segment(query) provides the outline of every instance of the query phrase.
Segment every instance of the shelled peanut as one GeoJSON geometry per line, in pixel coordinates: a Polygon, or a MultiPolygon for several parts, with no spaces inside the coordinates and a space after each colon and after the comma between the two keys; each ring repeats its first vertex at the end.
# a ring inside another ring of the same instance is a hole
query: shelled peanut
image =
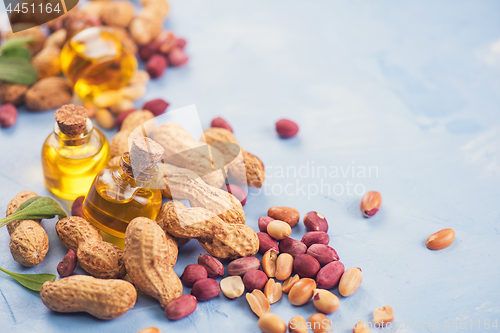
{"type": "MultiPolygon", "coordinates": [[[[42,262],[47,254],[49,247],[49,239],[44,229],[40,224],[40,220],[16,220],[7,225],[7,229],[11,237],[9,245],[11,253],[15,261],[26,267],[32,267],[42,262]]],[[[9,203],[7,207],[6,216],[14,214],[21,204],[29,199],[37,196],[36,193],[29,191],[22,191],[15,196],[9,203]]]]}
{"type": "Polygon", "coordinates": [[[73,250],[76,254],[78,262],[83,269],[92,275],[99,278],[120,278],[124,277],[126,273],[123,258],[123,250],[117,246],[111,243],[105,242],[99,230],[87,220],[83,218],[75,216],[71,216],[59,220],[56,224],[56,231],[58,236],[61,241],[68,249],[73,250]]]}

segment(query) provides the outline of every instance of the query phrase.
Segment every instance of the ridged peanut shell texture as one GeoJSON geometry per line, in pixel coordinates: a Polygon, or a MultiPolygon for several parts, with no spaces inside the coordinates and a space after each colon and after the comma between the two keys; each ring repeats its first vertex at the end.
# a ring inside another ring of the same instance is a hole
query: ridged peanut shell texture
{"type": "Polygon", "coordinates": [[[123,278],[126,274],[123,258],[124,253],[122,249],[115,245],[104,241],[100,231],[90,222],[83,218],[75,216],[70,216],[59,220],[56,224],[56,231],[61,242],[69,249],[73,250],[77,254],[78,262],[83,269],[92,275],[99,278],[123,278]]]}
{"type": "MultiPolygon", "coordinates": [[[[27,191],[22,191],[17,194],[9,203],[7,207],[6,214],[6,216],[9,216],[15,213],[21,204],[22,204],[27,200],[34,197],[38,196],[39,195],[34,192],[30,191],[26,190],[27,191]]],[[[22,220],[16,220],[11,222],[6,226],[9,233],[10,234],[13,232],[22,220]]],[[[42,220],[33,220],[39,222],[42,220]]]]}
{"type": "Polygon", "coordinates": [[[174,271],[173,268],[177,260],[178,250],[175,241],[163,232],[156,222],[144,217],[137,217],[131,221],[126,231],[125,238],[125,250],[124,259],[126,268],[130,278],[138,289],[158,300],[163,308],[171,301],[181,296],[183,288],[181,281],[174,271]]]}
{"type": "Polygon", "coordinates": [[[129,152],[129,144],[128,139],[132,132],[135,134],[142,134],[142,129],[140,132],[136,132],[136,128],[142,124],[147,123],[147,132],[151,131],[154,126],[154,121],[149,121],[154,119],[154,115],[150,111],[144,110],[133,112],[124,119],[121,128],[119,132],[115,134],[111,141],[110,146],[110,152],[112,157],[121,156],[125,152],[129,152]]]}
{"type": "MultiPolygon", "coordinates": [[[[240,147],[243,163],[238,163],[238,159],[235,163],[229,164],[228,168],[231,176],[238,183],[258,188],[262,187],[265,180],[265,168],[263,163],[259,158],[240,147]]],[[[226,129],[213,127],[204,131],[204,138],[206,142],[217,148],[222,153],[225,158],[229,157],[230,160],[226,160],[226,164],[232,161],[232,157],[235,154],[233,145],[216,145],[217,142],[226,142],[233,143],[239,146],[239,144],[233,134],[226,129]]]]}
{"type": "Polygon", "coordinates": [[[75,312],[86,312],[100,319],[108,320],[120,317],[135,305],[137,298],[137,293],[135,287],[127,281],[114,279],[105,280],[83,275],[76,275],[61,279],[55,282],[49,281],[44,283],[41,289],[40,294],[43,303],[51,310],[58,312],[70,313],[75,312]]]}
{"type": "Polygon", "coordinates": [[[163,205],[158,216],[158,222],[168,234],[180,238],[193,238],[197,239],[204,249],[213,256],[220,258],[234,258],[250,256],[254,255],[259,250],[259,242],[257,234],[248,226],[240,224],[230,224],[225,222],[213,213],[206,209],[200,207],[188,208],[181,201],[172,200],[163,205]]]}
{"type": "MultiPolygon", "coordinates": [[[[7,229],[11,237],[9,245],[11,253],[15,261],[26,267],[32,267],[43,261],[49,249],[49,240],[44,228],[39,224],[40,220],[17,220],[11,222],[7,225],[7,229]]],[[[38,195],[36,193],[29,191],[21,191],[9,202],[5,216],[9,216],[16,212],[19,206],[27,200],[38,195]]]]}
{"type": "Polygon", "coordinates": [[[221,169],[225,168],[223,156],[218,150],[213,148],[209,149],[209,146],[195,140],[191,136],[183,127],[175,123],[166,123],[157,127],[153,133],[153,139],[161,145],[164,149],[163,160],[168,163],[191,170],[200,176],[206,183],[219,188],[225,183],[225,176],[221,169]]]}
{"type": "Polygon", "coordinates": [[[220,217],[225,223],[232,223],[245,224],[245,215],[241,203],[235,196],[219,188],[211,186],[206,183],[193,171],[183,168],[177,167],[163,162],[163,178],[165,181],[166,189],[162,190],[163,195],[176,200],[186,199],[189,200],[191,207],[202,207],[212,212],[220,217]]]}

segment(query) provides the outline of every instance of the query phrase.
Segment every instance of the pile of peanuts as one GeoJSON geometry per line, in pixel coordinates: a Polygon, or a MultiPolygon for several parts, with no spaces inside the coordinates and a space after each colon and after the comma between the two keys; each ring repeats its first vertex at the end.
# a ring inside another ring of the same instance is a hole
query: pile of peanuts
{"type": "Polygon", "coordinates": [[[19,37],[33,37],[35,42],[28,44],[32,57],[31,62],[38,73],[38,81],[31,87],[0,81],[0,120],[0,128],[13,127],[17,120],[17,106],[25,104],[30,111],[45,111],[70,103],[73,99],[73,91],[61,75],[61,65],[60,54],[65,42],[82,30],[89,27],[105,25],[113,28],[122,41],[125,48],[146,62],[146,71],[138,70],[127,86],[117,91],[111,91],[98,97],[93,103],[85,103],[84,107],[90,111],[90,118],[96,116],[97,123],[104,129],[112,129],[115,125],[115,118],[122,113],[134,109],[133,101],[142,97],[146,91],[146,85],[150,78],[157,78],[162,76],[168,66],[181,66],[188,62],[188,58],[184,51],[187,41],[178,37],[171,31],[163,30],[163,23],[169,12],[169,3],[165,0],[141,0],[142,7],[136,16],[133,1],[118,1],[96,0],[85,3],[59,18],[46,23],[51,33],[48,37],[42,28],[38,26],[15,33],[10,32],[5,35],[6,40],[19,37]],[[59,94],[52,94],[55,90],[59,94]]]}
{"type": "MultiPolygon", "coordinates": [[[[245,296],[251,310],[259,317],[258,326],[265,333],[284,333],[288,329],[290,333],[301,333],[311,329],[316,333],[330,331],[330,322],[325,315],[338,311],[340,303],[338,297],[329,290],[337,286],[341,295],[347,297],[355,293],[360,286],[363,278],[361,269],[353,267],[345,270],[335,249],[329,246],[328,223],[324,216],[314,211],[307,213],[302,220],[307,231],[300,241],[291,238],[292,228],[299,223],[299,213],[296,209],[288,207],[271,207],[268,211],[268,216],[263,216],[258,219],[259,252],[263,255],[261,260],[255,257],[244,257],[232,261],[226,266],[227,277],[223,278],[225,272],[223,262],[205,253],[198,258],[198,263],[186,266],[180,278],[184,285],[191,288],[191,295],[184,295],[168,304],[165,310],[167,317],[173,320],[184,318],[195,311],[198,301],[207,301],[218,297],[221,291],[228,299],[234,299],[242,296],[247,291],[245,296]],[[319,312],[311,315],[307,321],[301,316],[294,316],[287,325],[277,315],[270,313],[271,305],[282,299],[283,293],[288,294],[288,301],[295,306],[301,306],[312,300],[315,307],[319,312]],[[215,278],[222,278],[218,284],[215,278]]],[[[393,320],[393,313],[390,305],[374,311],[373,321],[381,326],[393,320]]],[[[368,199],[363,200],[360,207],[363,213],[367,209],[373,212],[380,208],[381,200],[368,199]]],[[[361,322],[355,326],[354,333],[369,332],[365,324],[361,322]]],[[[381,195],[376,192],[367,194],[379,199],[381,195]]]]}

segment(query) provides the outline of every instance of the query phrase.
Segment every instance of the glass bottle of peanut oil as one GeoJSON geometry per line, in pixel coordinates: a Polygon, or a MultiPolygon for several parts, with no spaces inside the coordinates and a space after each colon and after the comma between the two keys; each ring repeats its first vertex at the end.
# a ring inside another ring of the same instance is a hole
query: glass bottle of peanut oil
{"type": "Polygon", "coordinates": [[[94,178],[107,164],[110,158],[109,144],[103,133],[93,126],[85,108],[72,104],[61,106],[55,113],[56,121],[53,132],[46,139],[42,149],[42,162],[45,184],[48,190],[57,196],[68,200],[72,200],[87,193],[94,178]]]}
{"type": "Polygon", "coordinates": [[[106,91],[119,89],[127,84],[137,68],[137,62],[135,57],[131,52],[124,48],[120,38],[114,32],[112,28],[104,27],[92,27],[81,31],[69,40],[62,49],[60,57],[62,71],[72,85],[75,92],[84,99],[91,99],[106,91]]]}
{"type": "Polygon", "coordinates": [[[158,180],[160,175],[158,163],[163,153],[163,148],[156,142],[146,137],[138,136],[133,139],[131,144],[130,153],[126,152],[121,157],[120,166],[109,167],[101,171],[96,177],[85,199],[83,206],[83,211],[88,220],[101,230],[118,238],[124,238],[126,229],[130,221],[139,216],[146,217],[155,220],[162,204],[162,196],[158,184],[158,180]]]}

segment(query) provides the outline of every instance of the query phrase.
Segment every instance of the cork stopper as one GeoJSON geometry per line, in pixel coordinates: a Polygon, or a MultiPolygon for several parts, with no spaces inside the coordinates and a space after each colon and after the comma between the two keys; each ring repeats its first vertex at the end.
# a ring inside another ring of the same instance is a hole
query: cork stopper
{"type": "Polygon", "coordinates": [[[162,146],[155,141],[151,139],[146,137],[138,136],[133,139],[130,151],[130,160],[133,168],[140,172],[153,168],[158,162],[163,154],[164,150],[162,146]]]}
{"type": "Polygon", "coordinates": [[[55,112],[55,118],[61,132],[69,136],[77,136],[81,134],[85,131],[86,127],[86,122],[88,117],[88,113],[86,109],[80,106],[72,104],[64,105],[55,112]]]}
{"type": "Polygon", "coordinates": [[[133,139],[130,151],[130,153],[124,153],[121,160],[120,165],[121,169],[128,175],[132,177],[136,176],[140,177],[140,174],[155,167],[155,166],[161,158],[164,151],[163,147],[156,142],[146,137],[138,136],[133,139]]]}

